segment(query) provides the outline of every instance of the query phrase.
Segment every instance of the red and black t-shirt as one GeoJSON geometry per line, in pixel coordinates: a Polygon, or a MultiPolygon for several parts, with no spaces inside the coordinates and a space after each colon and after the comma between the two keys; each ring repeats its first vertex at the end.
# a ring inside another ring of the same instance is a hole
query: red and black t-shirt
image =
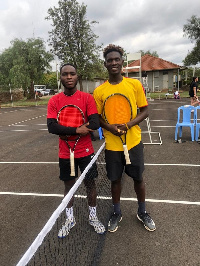
{"type": "MultiPolygon", "coordinates": [[[[50,99],[48,103],[47,118],[53,119],[57,119],[57,116],[59,111],[62,107],[66,105],[71,104],[78,106],[83,112],[85,117],[85,122],[88,122],[88,117],[93,114],[98,114],[95,102],[93,98],[90,94],[77,90],[73,95],[69,96],[66,95],[62,92],[56,95],[55,95],[51,98],[50,99]]],[[[94,151],[92,144],[90,133],[89,135],[83,136],[82,135],[77,144],[74,152],[75,158],[78,158],[87,156],[93,153],[94,151]]],[[[62,158],[69,158],[70,154],[69,149],[65,141],[59,138],[59,157],[62,158]]],[[[73,145],[75,143],[72,143],[72,147],[73,145]]],[[[71,141],[70,144],[71,146],[71,141]]]]}

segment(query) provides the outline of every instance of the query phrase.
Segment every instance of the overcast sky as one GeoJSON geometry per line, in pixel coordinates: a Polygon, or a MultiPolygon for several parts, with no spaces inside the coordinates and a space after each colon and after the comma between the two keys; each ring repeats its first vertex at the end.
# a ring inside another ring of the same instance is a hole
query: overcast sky
{"type": "MultiPolygon", "coordinates": [[[[188,53],[195,46],[188,38],[183,36],[183,26],[192,15],[198,15],[200,10],[200,0],[169,0],[165,1],[161,0],[83,0],[85,1],[78,0],[78,2],[87,5],[87,17],[88,21],[95,20],[99,22],[93,29],[94,33],[99,36],[97,43],[101,43],[105,46],[112,43],[122,46],[128,53],[134,53],[143,50],[157,51],[159,57],[177,64],[182,65],[182,61],[188,53]]],[[[9,47],[11,41],[15,38],[20,38],[24,40],[34,37],[40,37],[46,42],[48,38],[48,33],[51,29],[50,21],[45,20],[48,8],[58,5],[58,0],[0,0],[0,52],[9,47]]]]}

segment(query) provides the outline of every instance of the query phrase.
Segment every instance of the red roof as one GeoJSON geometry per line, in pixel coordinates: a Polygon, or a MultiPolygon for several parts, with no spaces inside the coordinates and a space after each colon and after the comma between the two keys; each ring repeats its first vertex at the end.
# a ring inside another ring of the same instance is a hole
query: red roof
{"type": "MultiPolygon", "coordinates": [[[[145,54],[145,55],[141,57],[141,62],[142,72],[144,71],[161,70],[178,69],[182,67],[178,65],[168,61],[162,59],[158,57],[153,56],[148,54],[145,54]]],[[[130,63],[129,63],[128,67],[139,66],[140,64],[140,60],[136,60],[130,63]]],[[[137,69],[128,69],[128,72],[137,72],[140,70],[136,68],[137,69]]],[[[124,70],[125,72],[125,69],[124,70]]]]}

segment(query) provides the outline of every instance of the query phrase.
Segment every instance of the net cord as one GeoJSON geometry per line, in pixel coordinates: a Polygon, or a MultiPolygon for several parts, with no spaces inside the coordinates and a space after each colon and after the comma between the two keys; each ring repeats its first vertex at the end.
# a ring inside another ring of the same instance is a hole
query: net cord
{"type": "Polygon", "coordinates": [[[61,203],[58,207],[53,213],[52,215],[34,241],[25,253],[16,266],[26,266],[42,243],[45,237],[51,229],[62,212],[66,207],[71,198],[81,184],[91,166],[97,159],[99,155],[105,147],[105,143],[103,143],[91,161],[77,180],[76,182],[65,197],[64,198],[61,203]]]}

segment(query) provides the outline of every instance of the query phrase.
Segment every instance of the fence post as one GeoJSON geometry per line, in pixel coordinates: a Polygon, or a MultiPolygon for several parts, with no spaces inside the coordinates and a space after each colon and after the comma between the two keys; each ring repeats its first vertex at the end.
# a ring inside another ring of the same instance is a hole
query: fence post
{"type": "Polygon", "coordinates": [[[11,103],[12,108],[13,106],[13,100],[11,86],[9,82],[10,91],[11,103]]]}

